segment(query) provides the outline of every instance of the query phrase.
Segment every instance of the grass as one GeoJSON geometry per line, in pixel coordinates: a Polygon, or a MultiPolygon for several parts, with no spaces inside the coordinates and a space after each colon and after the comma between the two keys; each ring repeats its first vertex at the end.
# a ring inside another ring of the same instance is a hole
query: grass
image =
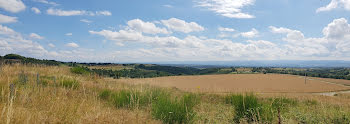
{"type": "Polygon", "coordinates": [[[169,124],[178,123],[188,123],[192,120],[195,115],[193,108],[198,102],[198,97],[194,94],[184,94],[179,97],[173,98],[171,93],[158,88],[149,88],[142,92],[134,89],[125,89],[117,91],[106,90],[102,90],[99,95],[100,98],[108,101],[117,108],[138,109],[147,107],[151,107],[151,115],[156,119],[160,120],[165,123],[171,123],[169,124]]]}
{"type": "Polygon", "coordinates": [[[198,99],[196,95],[192,94],[186,94],[179,98],[171,99],[170,97],[166,96],[159,97],[153,104],[152,107],[152,114],[154,118],[162,120],[165,123],[173,124],[178,123],[178,124],[185,123],[190,123],[193,118],[195,115],[193,108],[198,102],[198,99]]]}
{"type": "Polygon", "coordinates": [[[66,88],[76,89],[80,86],[79,81],[73,78],[63,77],[60,79],[59,86],[66,88]]]}
{"type": "Polygon", "coordinates": [[[291,94],[287,96],[280,95],[274,96],[270,96],[263,94],[233,94],[227,95],[219,94],[197,93],[190,93],[170,88],[163,88],[151,86],[124,84],[112,79],[107,79],[72,73],[70,68],[65,66],[59,66],[24,65],[15,64],[11,65],[3,65],[0,69],[0,123],[241,123],[278,123],[280,117],[282,123],[333,123],[338,124],[348,123],[350,119],[350,98],[348,94],[342,94],[330,97],[326,96],[322,97],[313,95],[299,95],[291,94]],[[15,96],[12,100],[8,98],[10,93],[9,85],[17,81],[22,85],[15,85],[15,96]],[[37,85],[37,73],[41,74],[39,78],[42,84],[47,84],[42,86],[37,85]],[[53,77],[57,77],[57,85],[54,85],[54,81],[53,77]],[[22,83],[25,79],[26,83],[22,83]]]}
{"type": "Polygon", "coordinates": [[[237,123],[239,123],[242,118],[247,119],[248,122],[259,121],[260,121],[260,114],[263,113],[262,109],[262,105],[263,104],[259,103],[258,99],[255,95],[251,94],[241,95],[243,94],[239,94],[235,95],[230,95],[225,98],[226,103],[234,106],[236,115],[235,116],[233,120],[237,123]]]}

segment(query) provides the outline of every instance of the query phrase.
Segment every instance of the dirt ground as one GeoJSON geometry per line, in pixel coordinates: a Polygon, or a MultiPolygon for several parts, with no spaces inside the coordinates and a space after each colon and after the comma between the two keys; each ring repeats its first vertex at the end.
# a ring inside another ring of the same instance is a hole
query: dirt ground
{"type": "MultiPolygon", "coordinates": [[[[118,82],[126,83],[139,84],[147,84],[159,86],[164,87],[169,87],[176,88],[187,91],[220,93],[231,92],[245,92],[268,93],[311,93],[324,92],[344,90],[349,90],[350,88],[342,85],[327,83],[327,81],[334,81],[330,80],[322,81],[325,79],[318,78],[317,80],[310,78],[308,78],[305,84],[305,77],[291,75],[273,74],[227,74],[225,75],[213,75],[191,76],[182,76],[162,77],[156,78],[134,79],[118,79],[118,82]]],[[[346,82],[341,80],[335,80],[338,82],[346,82]]]]}

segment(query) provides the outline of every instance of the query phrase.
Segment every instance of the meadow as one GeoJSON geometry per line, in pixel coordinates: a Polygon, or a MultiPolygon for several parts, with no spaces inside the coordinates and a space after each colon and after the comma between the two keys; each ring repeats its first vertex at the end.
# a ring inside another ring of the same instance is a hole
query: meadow
{"type": "Polygon", "coordinates": [[[350,123],[350,94],[338,94],[334,96],[324,96],[310,93],[317,92],[325,92],[339,90],[347,90],[346,86],[327,83],[316,80],[309,80],[305,86],[304,79],[297,76],[265,74],[239,74],[225,75],[183,76],[137,79],[130,79],[126,78],[118,79],[107,78],[96,74],[88,73],[79,74],[73,73],[70,67],[64,65],[58,66],[50,66],[26,64],[5,64],[0,67],[0,123],[172,123],[217,123],[221,124],[230,123],[344,123],[350,123]],[[200,90],[212,87],[209,83],[217,83],[211,92],[202,92],[200,90]],[[159,83],[164,82],[165,86],[152,84],[152,81],[159,83]],[[225,93],[213,90],[214,89],[224,89],[225,93]],[[190,87],[190,91],[183,87],[190,87]],[[285,90],[289,93],[280,93],[285,90]]]}

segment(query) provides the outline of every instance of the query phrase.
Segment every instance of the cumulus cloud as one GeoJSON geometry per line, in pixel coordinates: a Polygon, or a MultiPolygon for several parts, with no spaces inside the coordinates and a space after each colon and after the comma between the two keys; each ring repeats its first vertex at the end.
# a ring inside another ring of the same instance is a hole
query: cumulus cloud
{"type": "Polygon", "coordinates": [[[331,39],[343,39],[348,35],[350,34],[350,25],[349,25],[347,20],[345,18],[341,18],[339,19],[334,19],[332,23],[328,24],[328,26],[323,29],[323,34],[324,34],[326,38],[331,39]]]}
{"type": "Polygon", "coordinates": [[[51,8],[47,10],[47,14],[51,15],[60,16],[77,16],[81,15],[92,16],[110,16],[112,15],[111,12],[107,11],[95,11],[95,12],[83,10],[67,10],[55,9],[51,8]]]}
{"type": "Polygon", "coordinates": [[[281,28],[270,26],[271,32],[275,33],[279,33],[286,34],[286,37],[283,38],[283,40],[289,42],[285,46],[289,53],[300,57],[300,56],[323,57],[328,58],[326,57],[338,58],[349,57],[350,37],[350,26],[345,18],[342,18],[334,20],[325,27],[324,27],[323,31],[324,36],[319,38],[309,38],[305,37],[301,31],[280,27],[281,28]]]}
{"type": "MultiPolygon", "coordinates": [[[[99,35],[122,46],[127,46],[134,43],[141,44],[149,47],[136,48],[117,51],[113,54],[118,60],[128,62],[134,61],[143,62],[150,62],[155,60],[160,61],[189,61],[226,60],[241,60],[292,59],[350,59],[350,27],[346,19],[342,18],[334,20],[324,27],[323,31],[324,37],[305,37],[303,33],[300,31],[283,27],[278,27],[270,26],[269,28],[272,33],[285,35],[282,39],[283,42],[274,42],[263,40],[250,40],[243,42],[239,42],[227,39],[217,39],[188,35],[182,38],[174,36],[167,36],[147,35],[142,33],[142,31],[129,30],[127,28],[116,31],[108,30],[94,31],[90,31],[91,34],[99,35]]],[[[250,32],[236,33],[239,35],[249,37],[257,36],[259,34],[253,28],[250,32]]],[[[226,32],[233,31],[221,27],[221,31],[226,32]]]]}
{"type": "Polygon", "coordinates": [[[79,45],[73,42],[69,43],[66,44],[67,47],[78,48],[79,46],[79,45]]]}
{"type": "Polygon", "coordinates": [[[40,14],[41,12],[38,8],[34,7],[32,7],[31,10],[36,14],[40,14]]]}
{"type": "Polygon", "coordinates": [[[249,32],[245,32],[241,33],[241,36],[246,38],[250,38],[257,37],[259,35],[259,31],[254,28],[250,31],[249,32]]]}
{"type": "Polygon", "coordinates": [[[158,27],[153,23],[149,22],[145,22],[139,19],[133,19],[135,20],[131,20],[127,22],[128,26],[130,29],[138,31],[149,34],[168,34],[171,33],[164,28],[160,28],[158,27]]]}
{"type": "Polygon", "coordinates": [[[45,38],[35,33],[31,33],[29,36],[34,39],[43,39],[45,38]]]}
{"type": "Polygon", "coordinates": [[[166,26],[168,28],[172,30],[186,33],[202,31],[204,30],[204,27],[203,27],[198,24],[194,22],[186,22],[186,21],[175,18],[171,18],[167,20],[161,20],[162,24],[166,26]]]}
{"type": "Polygon", "coordinates": [[[242,9],[247,6],[254,5],[255,1],[256,0],[201,0],[195,3],[197,3],[197,6],[209,9],[211,11],[213,11],[218,14],[225,17],[232,18],[254,18],[256,17],[247,13],[242,12],[242,9]]]}
{"type": "Polygon", "coordinates": [[[15,13],[25,10],[26,7],[24,3],[20,0],[0,0],[0,8],[1,8],[9,12],[15,13]]]}
{"type": "Polygon", "coordinates": [[[350,1],[348,0],[332,0],[327,6],[321,7],[316,10],[317,14],[319,12],[328,11],[335,10],[333,9],[340,8],[344,8],[346,10],[350,11],[350,1]]]}
{"type": "Polygon", "coordinates": [[[5,15],[0,14],[0,23],[13,23],[17,22],[17,17],[13,17],[5,15]]]}
{"type": "MultiPolygon", "coordinates": [[[[261,58],[261,57],[265,59],[268,58],[279,57],[279,55],[284,55],[285,52],[275,44],[269,41],[248,41],[244,43],[234,42],[230,40],[213,39],[204,37],[200,37],[189,35],[181,38],[174,36],[151,36],[142,34],[143,31],[129,30],[128,25],[126,29],[122,29],[118,31],[107,30],[95,31],[90,31],[89,30],[90,34],[99,35],[104,37],[108,40],[113,41],[120,46],[126,46],[131,43],[135,43],[144,45],[149,47],[149,49],[140,48],[131,50],[120,51],[116,51],[118,56],[116,56],[119,60],[128,61],[128,60],[133,61],[137,60],[140,61],[150,61],[155,60],[159,61],[184,60],[228,60],[237,59],[243,57],[246,59],[261,58]]],[[[231,32],[233,29],[224,29],[231,32]]]]}
{"type": "Polygon", "coordinates": [[[42,46],[38,43],[31,40],[26,39],[21,36],[23,35],[17,32],[12,29],[5,26],[0,25],[0,53],[3,54],[15,53],[23,55],[29,55],[38,57],[42,56],[47,55],[48,51],[42,46]]]}

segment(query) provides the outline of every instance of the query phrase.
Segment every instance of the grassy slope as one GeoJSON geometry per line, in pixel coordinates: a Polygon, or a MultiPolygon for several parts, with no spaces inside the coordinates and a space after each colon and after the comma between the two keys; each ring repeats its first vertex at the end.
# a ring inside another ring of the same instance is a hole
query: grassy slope
{"type": "MultiPolygon", "coordinates": [[[[184,97],[187,93],[174,89],[161,88],[170,95],[163,100],[147,100],[141,104],[138,100],[134,102],[133,107],[124,107],[124,104],[118,107],[115,107],[114,101],[106,100],[101,98],[101,93],[107,89],[117,94],[121,91],[131,92],[137,92],[137,97],[141,99],[150,91],[152,95],[156,91],[152,89],[161,89],[143,85],[131,85],[118,83],[116,80],[106,80],[94,75],[80,75],[72,74],[67,66],[26,66],[16,64],[0,66],[0,123],[160,123],[173,121],[165,121],[154,114],[154,111],[160,111],[161,114],[173,108],[164,108],[164,106],[157,106],[165,103],[177,107],[181,107],[182,103],[177,101],[183,101],[180,99],[193,98],[191,97],[184,97]],[[79,81],[79,85],[75,88],[71,85],[62,85],[61,82],[66,82],[66,79],[79,81]],[[9,88],[11,83],[15,83],[15,97],[10,100],[10,90],[9,88]],[[40,76],[40,81],[38,86],[37,77],[38,72],[40,76]],[[55,84],[52,77],[56,77],[56,82],[55,84]],[[22,78],[24,74],[26,78],[22,78]]],[[[332,97],[306,96],[283,96],[294,102],[283,102],[281,113],[281,118],[284,123],[343,123],[348,121],[350,117],[350,104],[349,106],[350,95],[343,94],[338,96],[332,97]]],[[[242,100],[240,96],[205,94],[195,93],[199,98],[199,102],[193,106],[194,115],[188,123],[233,123],[237,116],[237,111],[243,111],[236,106],[241,106],[239,100],[242,100]],[[231,99],[239,102],[227,102],[231,99]]],[[[255,119],[255,121],[260,120],[267,122],[274,123],[278,121],[276,110],[274,107],[276,99],[280,98],[280,95],[274,96],[257,95],[257,103],[252,106],[263,107],[268,111],[263,110],[265,114],[257,116],[248,116],[246,117],[267,118],[273,119],[255,119]]],[[[116,100],[123,98],[123,95],[119,95],[116,100]]],[[[241,119],[242,123],[251,119],[241,119]]],[[[171,114],[165,116],[170,118],[171,114]]],[[[256,101],[254,96],[252,101],[256,101]]],[[[130,101],[125,103],[129,105],[130,101]]],[[[186,103],[185,108],[189,106],[186,103]]],[[[181,115],[175,117],[181,118],[181,115]]]]}

